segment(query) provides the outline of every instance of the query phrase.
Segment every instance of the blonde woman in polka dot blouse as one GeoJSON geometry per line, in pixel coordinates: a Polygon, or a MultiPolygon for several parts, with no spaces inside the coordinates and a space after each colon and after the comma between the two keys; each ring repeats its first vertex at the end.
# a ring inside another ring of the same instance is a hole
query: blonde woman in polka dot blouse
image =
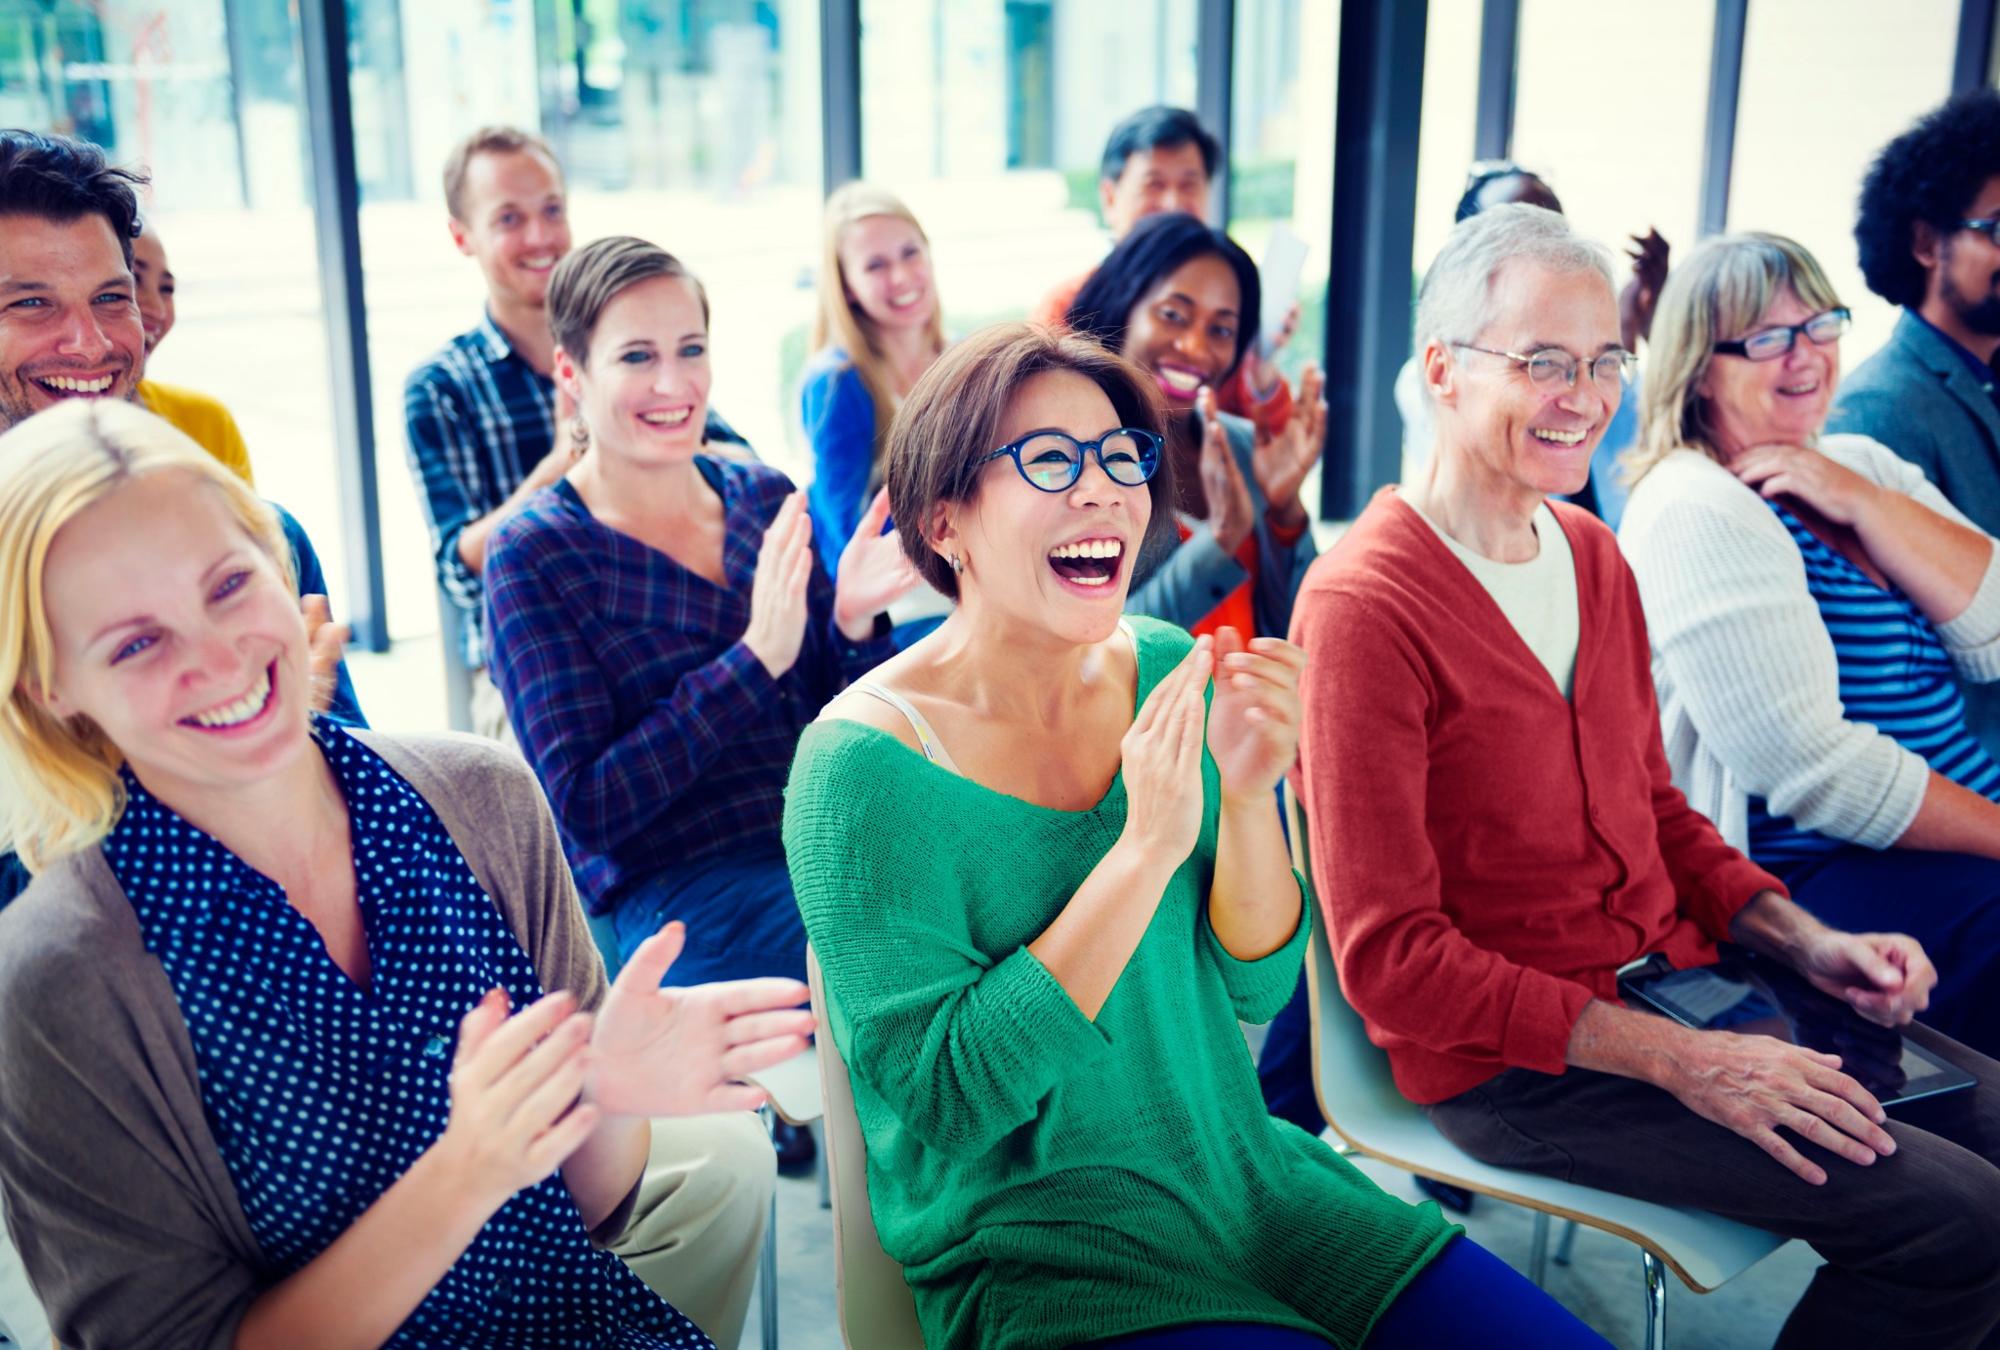
{"type": "Polygon", "coordinates": [[[753,1108],[761,1097],[739,1079],[802,1049],[812,1021],[797,981],[771,979],[661,990],[684,935],[672,925],[646,943],[609,988],[584,924],[546,805],[519,758],[463,740],[358,733],[308,716],[306,639],[270,511],[176,430],[134,406],[72,402],[0,437],[0,836],[38,876],[0,919],[0,1203],[63,1346],[260,1346],[707,1347],[709,1339],[597,1243],[624,1227],[649,1149],[650,1117],[753,1108]]]}

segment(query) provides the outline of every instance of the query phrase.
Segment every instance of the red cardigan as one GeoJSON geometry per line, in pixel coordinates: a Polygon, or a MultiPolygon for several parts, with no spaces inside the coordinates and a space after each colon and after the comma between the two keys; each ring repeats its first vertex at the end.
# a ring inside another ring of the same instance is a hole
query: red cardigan
{"type": "Polygon", "coordinates": [[[1337,545],[1309,569],[1295,605],[1292,636],[1307,652],[1298,790],[1309,822],[1314,879],[1345,993],[1389,1057],[1398,1088],[1415,1103],[1441,1102],[1511,1067],[1561,1074],[1573,1025],[1590,998],[1616,999],[1615,970],[1656,950],[1681,967],[1711,962],[1734,914],[1759,891],[1784,886],[1729,846],[1671,783],[1651,679],[1648,640],[1636,585],[1609,530],[1580,508],[1551,504],[1575,554],[1581,632],[1571,699],[1567,701],[1487,592],[1410,507],[1385,488],[1337,545]]]}

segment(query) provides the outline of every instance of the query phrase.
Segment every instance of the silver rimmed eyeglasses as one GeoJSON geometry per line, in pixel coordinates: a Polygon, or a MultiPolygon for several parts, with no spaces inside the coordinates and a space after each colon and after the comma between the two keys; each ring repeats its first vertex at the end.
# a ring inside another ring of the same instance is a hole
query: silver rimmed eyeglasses
{"type": "Polygon", "coordinates": [[[1615,388],[1634,371],[1637,359],[1633,353],[1620,349],[1606,351],[1585,363],[1562,348],[1548,347],[1527,354],[1487,348],[1468,342],[1453,342],[1453,346],[1507,359],[1525,372],[1533,384],[1544,389],[1555,388],[1574,389],[1581,372],[1587,366],[1593,379],[1600,387],[1615,388]]]}
{"type": "Polygon", "coordinates": [[[1012,457],[1022,478],[1039,490],[1052,493],[1066,491],[1080,479],[1087,456],[1094,456],[1108,478],[1123,486],[1140,486],[1149,480],[1159,467],[1162,439],[1150,431],[1132,428],[1116,428],[1091,441],[1080,441],[1059,430],[1043,429],[1028,434],[981,457],[980,466],[1000,457],[1012,457]]]}

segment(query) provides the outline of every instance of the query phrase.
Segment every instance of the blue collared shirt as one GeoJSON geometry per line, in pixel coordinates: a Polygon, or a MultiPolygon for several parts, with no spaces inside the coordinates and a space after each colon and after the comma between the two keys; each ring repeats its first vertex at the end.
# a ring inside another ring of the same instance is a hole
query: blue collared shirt
{"type": "MultiPolygon", "coordinates": [[[[149,793],[128,770],[126,807],[102,852],[136,913],[145,944],[167,973],[193,1044],[204,1109],[250,1226],[277,1280],[321,1253],[440,1137],[451,1115],[448,1081],[460,1018],[496,985],[521,1009],[545,992],[529,958],[427,802],[374,753],[336,724],[320,720],[314,733],[349,807],[356,889],[369,950],[370,982],[361,988],[334,963],[318,933],[278,886],[149,793]]],[[[573,1200],[558,1173],[510,1198],[390,1340],[391,1347],[471,1345],[527,1350],[582,1345],[712,1348],[706,1335],[649,1290],[614,1254],[592,1247],[573,1200]]]]}

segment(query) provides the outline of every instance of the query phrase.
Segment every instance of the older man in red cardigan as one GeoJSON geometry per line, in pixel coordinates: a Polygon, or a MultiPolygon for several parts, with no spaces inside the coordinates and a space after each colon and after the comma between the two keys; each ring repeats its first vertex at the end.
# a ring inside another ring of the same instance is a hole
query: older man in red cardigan
{"type": "Polygon", "coordinates": [[[1916,1024],[1908,1033],[1980,1080],[1924,1123],[1893,1118],[1833,1059],[1766,1037],[1691,1030],[1620,1004],[1615,971],[1654,952],[1683,968],[1714,961],[1717,943],[1730,940],[1786,962],[1875,1021],[1900,1026],[1923,1010],[1936,971],[1907,935],[1838,933],[1791,903],[1781,883],[1732,849],[1669,781],[1638,593],[1610,532],[1584,512],[1546,499],[1581,488],[1627,368],[1608,256],[1547,210],[1509,205],[1461,223],[1426,277],[1418,305],[1418,363],[1437,418],[1437,451],[1415,481],[1379,493],[1336,549],[1312,567],[1296,604],[1293,638],[1308,651],[1299,788],[1314,838],[1315,879],[1345,992],[1390,1060],[1398,1086],[1452,1139],[1478,1158],[1666,1203],[1691,1204],[1809,1242],[1828,1260],[1788,1319],[1779,1346],[1874,1345],[1964,1347],[2000,1344],[2000,1065],[1916,1024]]]}

